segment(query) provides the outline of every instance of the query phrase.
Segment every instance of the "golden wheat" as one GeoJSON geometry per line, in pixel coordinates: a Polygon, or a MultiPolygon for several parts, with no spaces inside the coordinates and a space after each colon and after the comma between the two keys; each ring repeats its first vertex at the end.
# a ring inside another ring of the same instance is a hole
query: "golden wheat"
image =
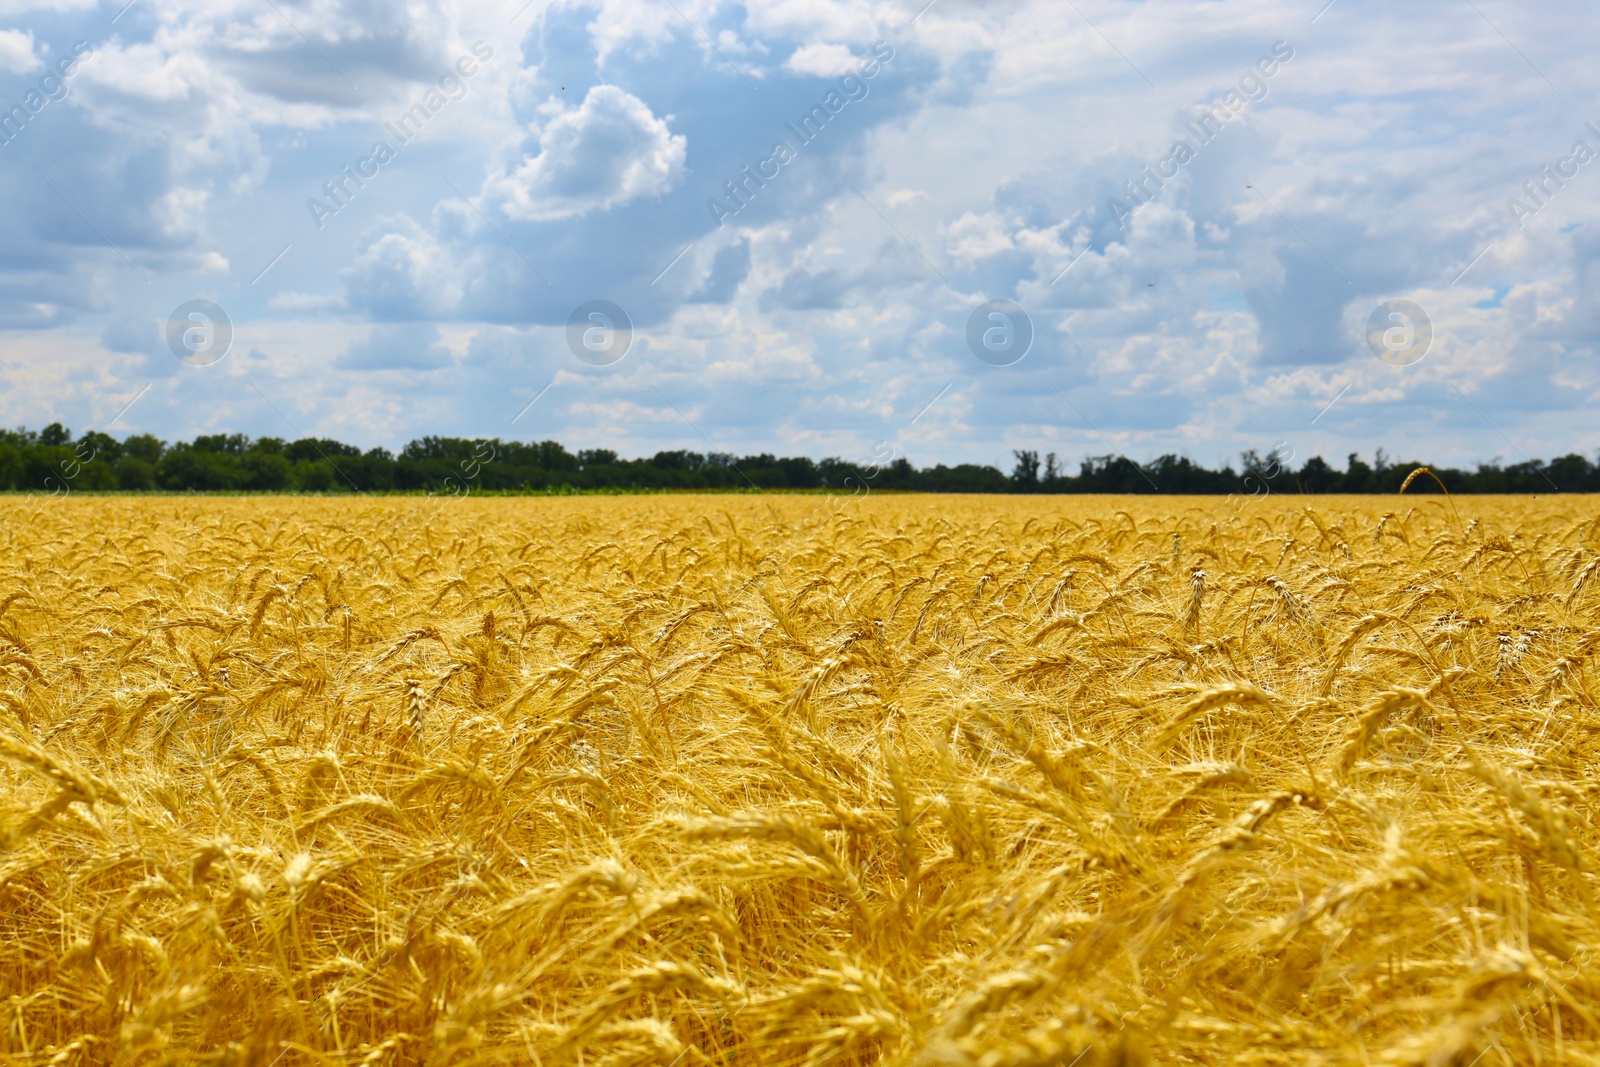
{"type": "Polygon", "coordinates": [[[480,500],[62,500],[0,518],[0,1060],[16,1064],[890,1064],[921,1067],[1131,1064],[1600,1064],[1600,922],[1594,881],[1600,810],[1600,714],[1592,684],[1600,520],[1586,498],[1494,500],[875,498],[844,501],[773,497],[480,500]]]}

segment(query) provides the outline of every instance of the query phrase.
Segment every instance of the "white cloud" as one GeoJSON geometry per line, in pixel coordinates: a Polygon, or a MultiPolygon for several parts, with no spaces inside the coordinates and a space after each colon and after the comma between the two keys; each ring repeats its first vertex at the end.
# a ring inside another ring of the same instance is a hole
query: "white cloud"
{"type": "Polygon", "coordinates": [[[410,218],[387,219],[381,233],[369,240],[351,268],[344,272],[350,303],[379,318],[395,321],[453,315],[460,302],[464,286],[461,270],[441,243],[410,218]]]}
{"type": "Polygon", "coordinates": [[[817,43],[803,46],[795,51],[785,63],[785,68],[795,73],[820,77],[835,77],[856,72],[860,61],[846,45],[817,43]]]}
{"type": "Polygon", "coordinates": [[[346,309],[346,304],[341,296],[291,291],[280,291],[268,299],[266,305],[270,310],[309,313],[330,313],[346,309]]]}
{"type": "Polygon", "coordinates": [[[0,70],[16,74],[27,74],[39,68],[43,63],[34,52],[34,39],[32,33],[13,29],[0,29],[0,70]]]}
{"type": "Polygon", "coordinates": [[[513,170],[490,183],[506,215],[516,220],[543,221],[571,218],[616,207],[641,197],[661,195],[676,186],[683,178],[686,153],[686,137],[672,134],[666,122],[656,117],[640,99],[611,84],[591,87],[579,108],[559,111],[539,132],[538,153],[520,161],[513,170]]]}
{"type": "Polygon", "coordinates": [[[979,215],[968,211],[945,228],[950,241],[949,253],[960,260],[976,260],[990,257],[1013,250],[1015,246],[1007,220],[997,213],[991,212],[979,215]]]}
{"type": "MultiPolygon", "coordinates": [[[[748,0],[746,7],[751,28],[758,33],[788,36],[805,40],[847,40],[868,43],[883,37],[884,24],[874,10],[878,5],[861,0],[748,0]]],[[[900,20],[899,12],[895,12],[896,23],[900,20]]]]}
{"type": "MultiPolygon", "coordinates": [[[[683,18],[669,6],[641,0],[600,0],[596,5],[599,9],[587,28],[596,50],[597,62],[604,65],[613,53],[625,45],[638,41],[651,48],[667,44],[679,29],[683,18]]],[[[695,19],[711,12],[697,10],[698,5],[684,1],[679,10],[686,9],[686,18],[695,19]]]]}

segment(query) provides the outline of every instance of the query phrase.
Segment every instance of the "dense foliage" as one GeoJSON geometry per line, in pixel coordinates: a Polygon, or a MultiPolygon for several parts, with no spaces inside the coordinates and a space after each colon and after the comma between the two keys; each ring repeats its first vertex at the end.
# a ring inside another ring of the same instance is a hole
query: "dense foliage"
{"type": "MultiPolygon", "coordinates": [[[[94,430],[77,437],[57,422],[40,431],[0,429],[0,490],[60,493],[64,491],[425,492],[439,493],[675,489],[899,490],[928,492],[1193,494],[1338,493],[1393,493],[1419,463],[1390,461],[1379,448],[1371,465],[1351,453],[1342,471],[1315,455],[1295,470],[1286,454],[1244,452],[1240,466],[1211,470],[1171,453],[1141,465],[1120,454],[1085,458],[1071,475],[1053,453],[1017,450],[1012,474],[979,464],[917,468],[905,457],[862,464],[841,459],[664,451],[647,458],[625,459],[607,448],[570,452],[557,441],[529,442],[427,436],[409,443],[396,455],[383,448],[363,449],[330,439],[250,438],[242,434],[208,435],[170,444],[147,434],[118,439],[94,430]]],[[[1433,468],[1433,473],[1451,493],[1529,493],[1600,490],[1600,465],[1577,453],[1545,463],[1534,459],[1513,465],[1479,464],[1473,471],[1433,468]]],[[[1414,483],[1414,492],[1438,492],[1437,483],[1424,479],[1414,483]]]]}

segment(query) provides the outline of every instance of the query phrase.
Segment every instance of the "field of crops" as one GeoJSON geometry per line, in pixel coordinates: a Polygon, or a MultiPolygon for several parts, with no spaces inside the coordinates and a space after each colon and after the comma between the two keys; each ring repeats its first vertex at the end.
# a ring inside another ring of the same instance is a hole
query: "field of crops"
{"type": "Polygon", "coordinates": [[[974,498],[874,496],[851,500],[774,496],[537,499],[89,498],[0,501],[0,1056],[8,1064],[887,1064],[989,1067],[1115,1063],[1600,1064],[1600,717],[1593,674],[1600,633],[1600,508],[1589,498],[974,498]]]}

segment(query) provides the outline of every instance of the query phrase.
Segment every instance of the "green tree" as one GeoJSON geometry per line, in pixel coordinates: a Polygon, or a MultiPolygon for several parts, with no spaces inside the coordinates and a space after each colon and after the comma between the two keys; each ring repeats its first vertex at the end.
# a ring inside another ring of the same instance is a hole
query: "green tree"
{"type": "Polygon", "coordinates": [[[81,459],[87,462],[92,458],[96,462],[111,464],[123,455],[123,444],[107,434],[96,431],[90,431],[83,434],[77,442],[77,449],[81,459]]]}
{"type": "Polygon", "coordinates": [[[144,491],[156,488],[155,468],[148,460],[136,455],[125,455],[114,464],[113,469],[118,488],[130,491],[144,491]]]}
{"type": "Polygon", "coordinates": [[[293,466],[282,454],[252,451],[244,455],[241,460],[244,476],[243,488],[258,491],[281,491],[289,486],[293,466]]]}
{"type": "Polygon", "coordinates": [[[0,443],[0,490],[18,490],[25,476],[26,464],[22,449],[16,445],[9,443],[0,443]]]}
{"type": "Polygon", "coordinates": [[[160,461],[165,452],[165,443],[151,434],[132,435],[122,442],[122,455],[135,457],[152,466],[160,461]]]}

